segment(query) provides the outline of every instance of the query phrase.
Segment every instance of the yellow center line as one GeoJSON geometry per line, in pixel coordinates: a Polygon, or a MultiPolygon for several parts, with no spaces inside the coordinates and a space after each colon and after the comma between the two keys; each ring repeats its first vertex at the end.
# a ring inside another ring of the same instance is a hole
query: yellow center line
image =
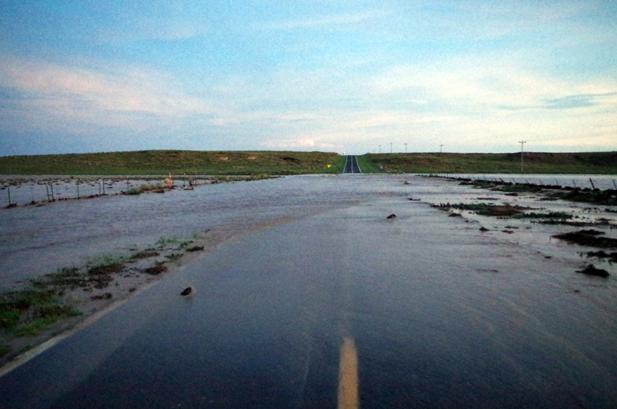
{"type": "Polygon", "coordinates": [[[344,337],[340,352],[339,380],[338,391],[338,409],[359,409],[358,376],[358,362],[357,351],[354,340],[348,337],[344,337]]]}

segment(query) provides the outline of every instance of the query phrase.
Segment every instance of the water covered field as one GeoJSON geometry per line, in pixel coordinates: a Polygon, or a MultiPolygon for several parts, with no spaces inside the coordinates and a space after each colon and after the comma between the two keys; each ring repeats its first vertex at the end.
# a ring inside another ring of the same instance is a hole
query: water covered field
{"type": "Polygon", "coordinates": [[[501,181],[515,183],[527,183],[543,185],[556,185],[564,187],[584,188],[611,189],[617,189],[617,175],[585,175],[577,174],[573,175],[557,174],[454,174],[441,174],[439,175],[457,178],[470,178],[476,180],[501,181]]]}
{"type": "Polygon", "coordinates": [[[559,200],[546,201],[537,193],[511,193],[474,187],[449,180],[408,175],[343,175],[339,176],[297,176],[263,181],[201,186],[195,190],[53,203],[43,207],[21,207],[0,211],[0,281],[5,289],[24,279],[102,254],[124,252],[131,246],[144,247],[164,236],[185,236],[205,231],[223,238],[207,252],[161,277],[157,284],[137,294],[98,321],[0,378],[0,395],[8,407],[54,408],[105,407],[334,408],[341,399],[341,382],[357,394],[361,408],[613,408],[617,398],[617,268],[609,259],[588,254],[601,248],[570,242],[554,237],[565,232],[590,231],[587,238],[604,238],[602,251],[613,252],[617,207],[559,200]],[[578,273],[589,264],[610,273],[608,278],[578,273]],[[178,293],[189,285],[197,290],[188,300],[178,293]]]}
{"type": "MultiPolygon", "coordinates": [[[[144,177],[140,178],[130,177],[32,177],[21,176],[9,177],[0,177],[0,201],[1,207],[7,206],[9,202],[17,205],[40,204],[55,200],[80,199],[91,198],[96,196],[121,194],[145,186],[164,186],[164,177],[144,177]]],[[[190,184],[197,185],[211,182],[207,177],[178,179],[176,183],[178,188],[187,188],[190,184]]]]}

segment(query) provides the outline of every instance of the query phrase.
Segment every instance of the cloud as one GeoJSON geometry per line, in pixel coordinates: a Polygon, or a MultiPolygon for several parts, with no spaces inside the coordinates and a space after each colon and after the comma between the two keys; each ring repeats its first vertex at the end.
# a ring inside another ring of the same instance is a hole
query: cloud
{"type": "Polygon", "coordinates": [[[330,150],[335,147],[335,144],[323,142],[321,142],[309,136],[302,136],[297,138],[287,139],[285,137],[278,139],[268,139],[261,143],[262,146],[268,149],[282,149],[305,150],[313,150],[321,149],[330,150]]]}
{"type": "Polygon", "coordinates": [[[291,19],[283,21],[276,21],[263,24],[258,27],[263,29],[284,30],[309,29],[313,28],[332,27],[337,27],[349,25],[355,25],[364,23],[386,17],[390,14],[389,12],[376,10],[362,12],[317,16],[299,19],[291,19]]]}
{"type": "Polygon", "coordinates": [[[168,41],[170,42],[187,40],[204,36],[208,30],[208,26],[204,23],[198,21],[165,19],[144,19],[142,18],[125,26],[106,29],[102,29],[98,34],[98,41],[102,43],[117,43],[147,41],[168,41]]]}
{"type": "Polygon", "coordinates": [[[369,90],[376,96],[395,98],[415,98],[425,101],[434,107],[439,106],[450,109],[455,108],[468,112],[486,112],[502,109],[510,110],[551,109],[581,107],[610,106],[617,110],[616,99],[617,82],[610,79],[582,80],[566,80],[539,73],[514,62],[491,59],[472,58],[443,60],[439,65],[401,65],[390,68],[377,75],[370,81],[369,90]]]}
{"type": "Polygon", "coordinates": [[[609,101],[616,105],[617,92],[608,92],[606,93],[586,94],[570,95],[544,100],[543,107],[549,109],[567,109],[591,107],[602,104],[604,102],[609,101]]]}
{"type": "Polygon", "coordinates": [[[10,111],[27,116],[39,116],[40,120],[52,125],[70,123],[78,127],[84,123],[101,126],[132,126],[141,127],[148,125],[143,121],[162,120],[177,120],[196,115],[207,117],[221,115],[221,110],[216,108],[206,100],[189,95],[175,85],[173,79],[160,73],[129,67],[119,67],[105,71],[36,61],[15,59],[3,59],[0,63],[0,87],[4,90],[3,111],[10,111]]]}

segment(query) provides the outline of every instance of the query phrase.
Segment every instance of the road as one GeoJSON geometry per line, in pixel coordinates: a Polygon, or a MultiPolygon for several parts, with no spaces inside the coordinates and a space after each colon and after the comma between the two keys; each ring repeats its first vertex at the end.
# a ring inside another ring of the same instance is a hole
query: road
{"type": "MultiPolygon", "coordinates": [[[[129,300],[92,325],[61,342],[0,379],[0,408],[10,408],[358,408],[611,408],[617,399],[615,287],[574,273],[574,267],[562,260],[548,259],[536,251],[509,241],[510,234],[478,232],[478,225],[448,216],[424,203],[407,201],[407,194],[433,196],[440,194],[429,178],[417,178],[408,186],[395,177],[330,178],[303,178],[316,185],[346,181],[382,192],[351,204],[262,229],[227,242],[129,300]],[[179,291],[190,284],[197,290],[191,298],[179,297],[179,291]],[[570,289],[590,282],[579,296],[570,289]],[[391,212],[398,216],[386,221],[391,212]]],[[[474,197],[481,193],[465,187],[474,197]]]]}
{"type": "Polygon", "coordinates": [[[346,158],[344,169],[343,173],[361,173],[361,171],[358,165],[357,158],[357,156],[353,155],[347,155],[346,158]]]}

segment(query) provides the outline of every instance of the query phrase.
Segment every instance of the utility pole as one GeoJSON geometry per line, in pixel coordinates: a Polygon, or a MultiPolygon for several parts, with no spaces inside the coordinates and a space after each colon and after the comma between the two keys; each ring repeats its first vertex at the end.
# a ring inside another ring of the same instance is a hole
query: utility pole
{"type": "Polygon", "coordinates": [[[442,154],[443,150],[443,146],[445,145],[441,144],[439,145],[440,149],[439,153],[442,154]]]}
{"type": "Polygon", "coordinates": [[[393,153],[393,145],[391,141],[390,144],[390,153],[393,153]]]}
{"type": "Polygon", "coordinates": [[[517,142],[521,145],[521,155],[520,159],[521,159],[520,165],[521,173],[525,172],[524,171],[524,144],[528,142],[524,140],[522,140],[517,142]]]}
{"type": "Polygon", "coordinates": [[[378,149],[378,153],[381,153],[381,145],[379,145],[378,149]]]}
{"type": "Polygon", "coordinates": [[[405,149],[405,153],[407,153],[407,147],[408,143],[404,143],[405,149]]]}

